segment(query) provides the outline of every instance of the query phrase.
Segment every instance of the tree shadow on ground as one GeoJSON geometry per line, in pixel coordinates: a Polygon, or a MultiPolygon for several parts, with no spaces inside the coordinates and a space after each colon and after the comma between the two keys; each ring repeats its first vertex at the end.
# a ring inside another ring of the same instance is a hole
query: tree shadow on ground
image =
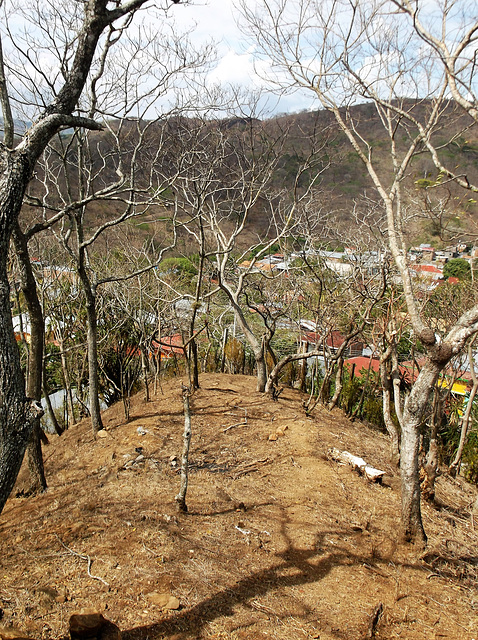
{"type": "MultiPolygon", "coordinates": [[[[313,543],[307,550],[295,547],[285,529],[292,522],[283,515],[281,522],[281,531],[287,546],[285,550],[274,554],[271,566],[238,579],[233,586],[223,588],[189,608],[182,610],[155,623],[123,631],[123,640],[141,640],[173,636],[178,639],[183,638],[197,638],[206,625],[221,617],[232,617],[237,614],[236,605],[242,605],[256,613],[261,610],[261,604],[254,601],[259,597],[264,596],[277,589],[284,589],[302,586],[322,580],[336,567],[343,566],[349,567],[366,565],[370,567],[377,562],[389,562],[392,558],[385,557],[375,560],[371,559],[370,554],[353,554],[347,546],[339,542],[351,533],[341,528],[322,531],[316,535],[313,543]],[[334,538],[334,543],[330,542],[329,538],[334,538]]],[[[329,637],[343,640],[350,637],[350,626],[346,631],[335,628],[331,611],[331,620],[322,622],[328,627],[329,637]]],[[[304,606],[303,621],[317,620],[317,612],[304,606]]],[[[279,624],[281,620],[289,617],[289,613],[282,614],[270,611],[278,620],[279,624]]],[[[364,616],[363,628],[355,630],[359,635],[365,633],[367,626],[366,616],[364,616]]],[[[397,566],[417,568],[415,564],[398,563],[394,561],[397,566]]],[[[267,614],[268,607],[263,607],[267,614]]]]}

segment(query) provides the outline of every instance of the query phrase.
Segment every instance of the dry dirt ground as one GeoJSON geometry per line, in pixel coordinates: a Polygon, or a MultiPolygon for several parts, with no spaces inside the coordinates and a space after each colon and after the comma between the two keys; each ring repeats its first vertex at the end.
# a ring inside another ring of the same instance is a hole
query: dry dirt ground
{"type": "Polygon", "coordinates": [[[124,640],[187,639],[282,639],[361,640],[365,638],[419,640],[437,639],[464,640],[478,639],[478,524],[470,513],[477,489],[441,475],[437,494],[439,506],[424,506],[424,520],[430,543],[425,555],[399,542],[399,479],[389,463],[387,437],[357,422],[351,424],[340,411],[319,410],[311,419],[304,416],[301,393],[288,389],[273,403],[254,391],[254,379],[241,376],[202,375],[201,388],[192,399],[193,431],[187,514],[177,514],[174,499],[180,483],[175,458],[181,452],[183,421],[179,379],[168,381],[148,404],[141,393],[133,399],[131,421],[125,424],[121,405],[105,411],[106,436],[95,440],[86,421],[72,428],[45,448],[49,490],[36,498],[12,497],[0,517],[0,625],[13,625],[35,638],[61,638],[67,635],[69,615],[82,609],[97,609],[122,629],[124,640]],[[349,468],[327,458],[330,446],[348,450],[387,472],[383,486],[372,484],[349,468]],[[381,602],[383,614],[373,616],[381,602]]]}

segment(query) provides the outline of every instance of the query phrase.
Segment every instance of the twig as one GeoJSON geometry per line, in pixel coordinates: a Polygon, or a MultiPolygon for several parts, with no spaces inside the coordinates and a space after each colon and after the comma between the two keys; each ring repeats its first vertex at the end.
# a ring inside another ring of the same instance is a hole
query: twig
{"type": "Polygon", "coordinates": [[[110,587],[110,584],[100,577],[95,575],[91,574],[91,567],[93,561],[89,555],[85,555],[77,552],[70,548],[66,545],[62,541],[57,534],[54,534],[61,544],[69,553],[82,559],[87,561],[88,565],[87,566],[87,570],[88,576],[94,579],[98,580],[104,584],[108,587],[110,587]]]}
{"type": "Polygon", "coordinates": [[[368,632],[366,638],[370,639],[375,637],[376,629],[383,611],[383,604],[380,602],[375,608],[371,616],[371,619],[369,625],[368,632]]]}
{"type": "Polygon", "coordinates": [[[244,414],[245,412],[244,419],[243,421],[242,421],[229,426],[224,429],[223,430],[224,433],[233,428],[239,426],[247,425],[248,424],[247,417],[247,408],[244,408],[244,414]]]}
{"type": "Polygon", "coordinates": [[[258,471],[259,467],[267,464],[271,461],[267,457],[260,460],[253,461],[248,463],[244,463],[236,469],[235,473],[231,474],[232,478],[235,480],[242,476],[255,471],[258,471]]]}
{"type": "Polygon", "coordinates": [[[224,433],[233,428],[239,426],[247,425],[247,422],[242,421],[237,423],[236,423],[227,427],[228,428],[223,429],[223,431],[224,433]]]}

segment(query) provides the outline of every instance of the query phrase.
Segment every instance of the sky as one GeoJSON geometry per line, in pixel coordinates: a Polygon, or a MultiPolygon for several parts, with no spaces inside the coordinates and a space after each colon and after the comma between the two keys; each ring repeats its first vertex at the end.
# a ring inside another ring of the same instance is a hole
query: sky
{"type": "MultiPolygon", "coordinates": [[[[198,43],[202,43],[212,40],[217,44],[218,56],[218,63],[208,76],[209,81],[213,83],[245,87],[255,90],[265,86],[263,78],[258,76],[255,69],[254,56],[254,47],[241,32],[237,24],[238,13],[233,0],[193,0],[193,4],[176,4],[171,9],[171,13],[180,30],[195,26],[193,40],[198,43]]],[[[267,101],[267,108],[276,113],[280,112],[289,113],[312,108],[314,105],[310,95],[298,93],[282,96],[270,95],[267,101]]],[[[267,76],[267,69],[262,61],[262,76],[267,76]]]]}

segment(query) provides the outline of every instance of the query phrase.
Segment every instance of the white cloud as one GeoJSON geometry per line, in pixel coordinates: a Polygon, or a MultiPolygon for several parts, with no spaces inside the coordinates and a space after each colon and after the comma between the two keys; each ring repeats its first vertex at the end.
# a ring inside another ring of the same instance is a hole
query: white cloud
{"type": "Polygon", "coordinates": [[[254,65],[254,61],[251,53],[245,53],[241,54],[231,49],[222,56],[214,70],[208,75],[208,80],[213,83],[228,83],[234,85],[251,86],[254,88],[261,86],[262,82],[255,72],[254,65]]]}

